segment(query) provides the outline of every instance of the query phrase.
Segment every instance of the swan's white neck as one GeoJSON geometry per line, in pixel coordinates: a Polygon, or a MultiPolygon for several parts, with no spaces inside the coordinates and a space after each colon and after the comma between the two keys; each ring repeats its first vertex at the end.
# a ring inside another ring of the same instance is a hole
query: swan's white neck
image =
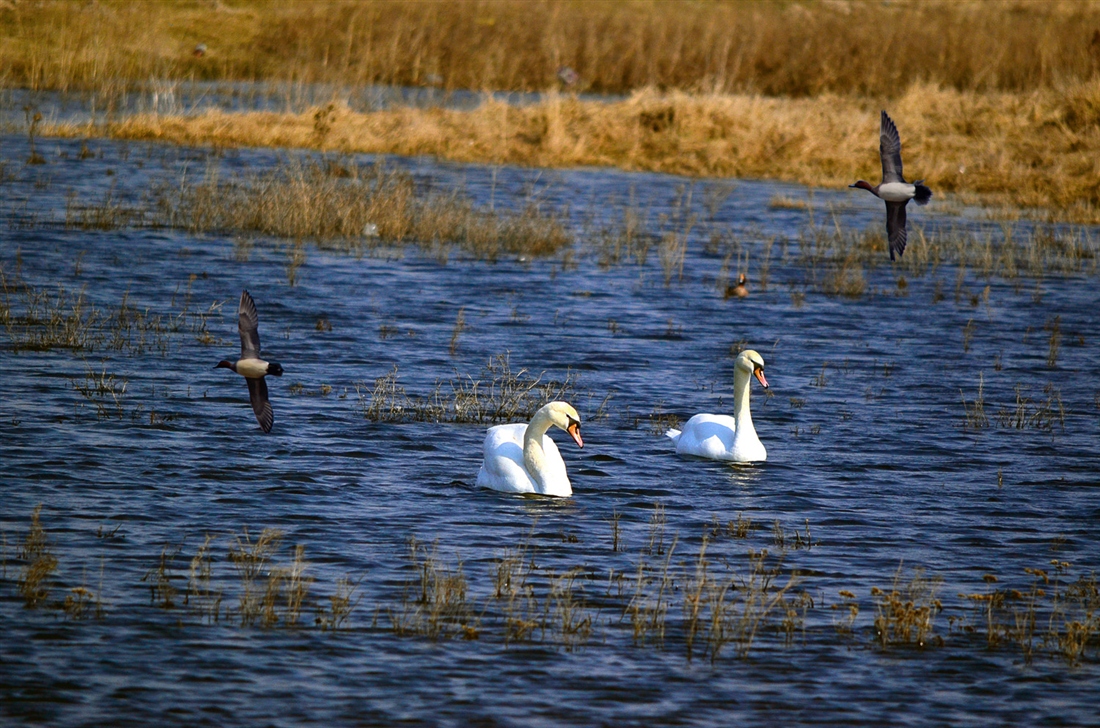
{"type": "Polygon", "coordinates": [[[528,425],[524,435],[523,455],[525,468],[543,493],[547,489],[544,475],[546,460],[545,451],[543,445],[543,437],[552,424],[549,413],[540,409],[532,419],[528,425]]]}
{"type": "Polygon", "coordinates": [[[737,367],[734,376],[734,417],[736,425],[735,437],[739,439],[751,435],[752,439],[757,437],[752,421],[750,410],[750,385],[751,375],[737,367]]]}

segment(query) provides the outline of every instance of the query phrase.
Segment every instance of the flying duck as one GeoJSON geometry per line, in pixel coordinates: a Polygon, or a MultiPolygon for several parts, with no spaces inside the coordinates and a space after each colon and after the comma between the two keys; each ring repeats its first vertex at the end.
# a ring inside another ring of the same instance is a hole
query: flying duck
{"type": "Polygon", "coordinates": [[[914,199],[918,205],[928,204],[933,192],[919,180],[913,183],[907,183],[903,177],[900,136],[894,123],[884,109],[881,113],[880,128],[880,152],[882,167],[882,181],[878,186],[873,186],[861,179],[849,187],[865,189],[885,201],[887,214],[887,234],[891,261],[895,259],[895,253],[899,258],[905,250],[907,239],[905,208],[909,200],[914,199]]]}
{"type": "Polygon", "coordinates": [[[251,295],[245,289],[240,297],[238,323],[241,340],[241,358],[235,362],[222,360],[214,368],[227,368],[245,377],[249,390],[251,403],[257,419],[264,433],[270,432],[274,422],[273,411],[268,398],[268,391],[265,379],[265,375],[282,376],[284,368],[278,363],[260,360],[260,340],[258,332],[258,313],[251,295]]]}

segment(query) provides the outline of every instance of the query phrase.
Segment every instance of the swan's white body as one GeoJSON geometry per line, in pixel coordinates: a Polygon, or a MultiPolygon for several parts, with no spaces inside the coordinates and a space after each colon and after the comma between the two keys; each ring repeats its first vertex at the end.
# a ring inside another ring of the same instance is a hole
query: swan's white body
{"type": "Polygon", "coordinates": [[[739,355],[735,364],[734,387],[734,416],[707,414],[698,414],[689,419],[681,430],[671,429],[665,433],[676,445],[676,453],[732,462],[759,462],[767,460],[766,449],[759,439],[752,422],[749,403],[751,377],[755,375],[765,389],[769,386],[763,375],[763,360],[755,351],[747,350],[739,355]]]}
{"type": "Polygon", "coordinates": [[[489,428],[484,444],[484,459],[477,478],[477,486],[504,492],[534,494],[561,497],[572,496],[572,490],[564,462],[555,443],[546,433],[552,425],[567,431],[580,446],[584,447],[579,432],[579,416],[574,408],[563,402],[551,402],[536,412],[530,423],[501,425],[489,428]]]}

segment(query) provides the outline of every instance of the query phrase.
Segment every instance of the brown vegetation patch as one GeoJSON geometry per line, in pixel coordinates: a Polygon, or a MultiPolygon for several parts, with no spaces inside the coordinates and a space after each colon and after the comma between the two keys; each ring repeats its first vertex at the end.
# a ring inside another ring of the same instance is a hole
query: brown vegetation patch
{"type": "MultiPolygon", "coordinates": [[[[27,87],[106,91],[156,79],[279,81],[304,84],[437,86],[446,89],[539,90],[560,85],[604,93],[625,93],[642,87],[802,96],[828,92],[892,96],[913,80],[964,90],[1027,90],[1051,86],[1063,80],[1095,78],[1100,61],[1100,45],[1093,32],[1100,19],[1100,7],[1090,2],[864,2],[844,0],[816,3],[760,2],[605,2],[470,0],[442,3],[328,0],[288,3],[241,0],[211,3],[149,3],[132,0],[102,0],[96,3],[20,2],[0,4],[0,82],[27,87]]],[[[669,109],[668,114],[650,112],[648,128],[659,131],[680,114],[669,109]]]]}
{"type": "MultiPolygon", "coordinates": [[[[621,101],[607,103],[551,94],[535,105],[514,106],[488,98],[475,110],[397,108],[360,114],[337,106],[322,138],[316,133],[316,109],[301,114],[208,112],[187,118],[140,114],[103,127],[51,125],[43,133],[67,136],[92,134],[193,145],[297,147],[408,155],[433,155],[459,161],[552,167],[594,165],[690,175],[771,178],[839,189],[860,177],[875,180],[879,174],[877,138],[879,100],[825,95],[808,100],[641,90],[621,101]],[[653,118],[668,119],[660,131],[653,131],[653,118]]],[[[1022,94],[960,92],[917,83],[887,106],[901,128],[908,177],[925,179],[938,194],[958,193],[965,202],[1046,209],[1053,218],[1089,222],[1100,221],[1100,126],[1081,122],[1100,107],[1100,80],[1022,94]]]]}

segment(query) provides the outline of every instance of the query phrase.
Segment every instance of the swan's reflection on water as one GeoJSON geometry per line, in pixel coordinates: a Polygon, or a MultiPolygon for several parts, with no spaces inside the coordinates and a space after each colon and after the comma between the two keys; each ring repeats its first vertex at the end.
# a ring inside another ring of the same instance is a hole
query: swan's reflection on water
{"type": "Polygon", "coordinates": [[[727,482],[731,485],[743,490],[751,490],[770,482],[767,463],[735,463],[727,465],[727,482]]]}

